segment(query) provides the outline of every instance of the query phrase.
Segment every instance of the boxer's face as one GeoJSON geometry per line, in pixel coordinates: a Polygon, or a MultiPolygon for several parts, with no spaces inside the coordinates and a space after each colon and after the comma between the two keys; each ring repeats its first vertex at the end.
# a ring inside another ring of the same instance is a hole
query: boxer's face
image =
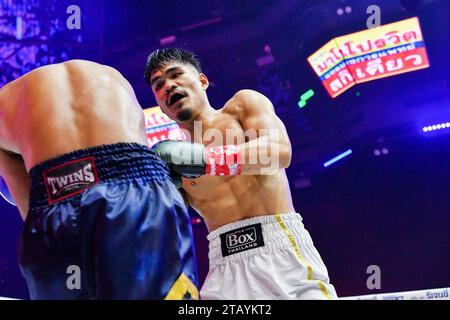
{"type": "Polygon", "coordinates": [[[154,71],[151,75],[150,84],[156,100],[162,111],[172,119],[178,122],[188,122],[192,121],[207,107],[208,103],[206,94],[206,90],[209,84],[207,77],[203,73],[199,73],[193,66],[186,64],[175,62],[166,65],[160,70],[154,71]]]}

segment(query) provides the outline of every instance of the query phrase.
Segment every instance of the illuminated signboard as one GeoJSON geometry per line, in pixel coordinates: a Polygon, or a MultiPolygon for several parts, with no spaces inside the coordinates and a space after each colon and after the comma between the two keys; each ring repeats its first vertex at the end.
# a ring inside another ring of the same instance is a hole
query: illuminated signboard
{"type": "Polygon", "coordinates": [[[329,42],[307,59],[320,79],[330,96],[334,98],[356,84],[429,67],[429,63],[419,22],[417,17],[401,21],[336,38],[329,42]]]}
{"type": "Polygon", "coordinates": [[[167,140],[185,140],[185,136],[184,134],[175,121],[171,120],[167,115],[165,115],[161,110],[159,106],[150,108],[144,110],[147,139],[150,147],[160,141],[167,140]]]}

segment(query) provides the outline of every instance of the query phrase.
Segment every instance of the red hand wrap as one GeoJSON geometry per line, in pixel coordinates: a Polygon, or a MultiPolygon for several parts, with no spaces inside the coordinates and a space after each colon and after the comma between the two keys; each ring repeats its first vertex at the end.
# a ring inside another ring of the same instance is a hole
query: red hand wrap
{"type": "Polygon", "coordinates": [[[206,175],[220,176],[237,175],[241,174],[241,150],[239,146],[235,145],[227,145],[221,146],[206,147],[205,151],[206,169],[206,175]]]}

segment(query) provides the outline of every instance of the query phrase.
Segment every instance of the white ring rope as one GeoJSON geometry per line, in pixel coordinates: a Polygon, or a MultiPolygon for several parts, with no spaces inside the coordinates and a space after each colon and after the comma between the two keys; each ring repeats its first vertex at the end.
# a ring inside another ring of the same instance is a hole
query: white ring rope
{"type": "Polygon", "coordinates": [[[441,288],[437,289],[431,289],[414,291],[410,291],[391,293],[383,293],[379,294],[365,295],[349,297],[343,297],[339,299],[344,300],[450,300],[450,288],[441,288]]]}

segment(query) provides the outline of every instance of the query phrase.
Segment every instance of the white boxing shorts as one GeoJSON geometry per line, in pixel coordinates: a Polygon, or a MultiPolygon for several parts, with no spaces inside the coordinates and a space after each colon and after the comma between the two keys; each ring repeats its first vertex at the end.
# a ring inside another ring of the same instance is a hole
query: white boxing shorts
{"type": "Polygon", "coordinates": [[[329,280],[327,269],[314,245],[309,233],[304,227],[301,216],[296,213],[258,216],[228,224],[215,230],[208,235],[209,245],[209,271],[200,293],[200,298],[205,300],[212,299],[232,300],[283,299],[302,299],[306,300],[325,299],[337,299],[336,291],[329,280]]]}

